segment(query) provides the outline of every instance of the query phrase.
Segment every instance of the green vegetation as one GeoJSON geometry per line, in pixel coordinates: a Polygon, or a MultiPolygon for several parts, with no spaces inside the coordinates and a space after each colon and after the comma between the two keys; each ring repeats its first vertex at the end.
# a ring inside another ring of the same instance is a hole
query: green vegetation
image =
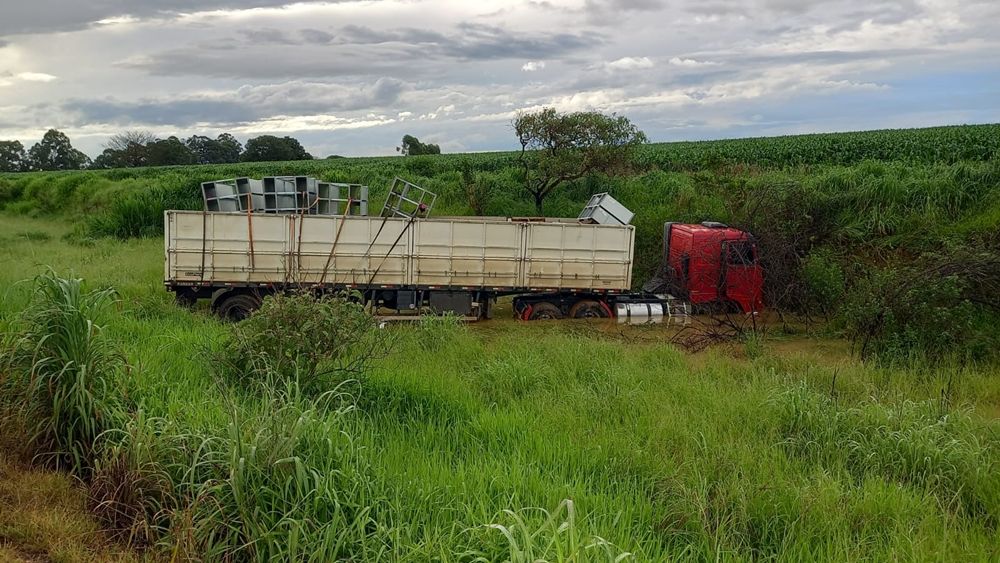
{"type": "MultiPolygon", "coordinates": [[[[99,239],[84,248],[66,240],[69,227],[47,220],[7,217],[0,227],[0,255],[9,266],[0,275],[4,293],[0,321],[18,342],[39,342],[38,326],[119,352],[127,367],[119,369],[112,353],[96,369],[106,384],[90,388],[107,429],[88,452],[88,493],[103,524],[114,536],[160,553],[261,560],[274,555],[298,559],[500,560],[530,557],[603,561],[627,552],[637,561],[690,557],[882,559],[894,557],[987,560],[997,557],[994,526],[1000,513],[1000,454],[995,447],[1000,397],[996,367],[879,367],[851,359],[842,343],[775,336],[758,341],[750,360],[725,347],[689,357],[665,343],[664,329],[607,330],[597,325],[570,322],[527,324],[505,321],[470,327],[443,318],[382,330],[388,352],[352,374],[326,369],[332,379],[307,393],[298,376],[242,380],[214,362],[222,343],[237,337],[242,327],[221,324],[204,311],[178,309],[161,289],[161,241],[99,239]],[[82,287],[47,276],[44,264],[55,264],[88,280],[82,287]],[[117,305],[103,308],[106,287],[117,287],[117,305]],[[105,327],[84,329],[76,310],[105,327]],[[19,282],[40,273],[40,282],[19,282]]],[[[46,410],[25,420],[18,399],[25,371],[5,345],[3,436],[30,431],[46,410]]],[[[76,370],[54,343],[42,343],[35,361],[76,370]]],[[[247,330],[261,335],[288,322],[262,320],[247,330]]],[[[45,446],[68,454],[74,442],[69,438],[45,446]]],[[[336,367],[336,359],[321,358],[319,366],[336,367]]]]}
{"type": "MultiPolygon", "coordinates": [[[[181,309],[162,288],[162,241],[156,236],[164,207],[199,207],[198,182],[223,177],[297,173],[371,184],[376,202],[392,175],[401,174],[441,194],[436,213],[530,214],[534,203],[518,182],[515,154],[453,155],[29,174],[0,177],[0,258],[6,266],[0,273],[0,449],[14,457],[67,468],[84,482],[88,506],[109,536],[157,556],[214,560],[585,561],[707,559],[996,560],[1000,515],[1000,399],[995,306],[1000,225],[1000,160],[985,154],[954,162],[948,157],[832,162],[753,167],[713,155],[691,169],[646,163],[622,177],[587,176],[568,183],[545,200],[548,213],[574,216],[592,192],[607,191],[637,212],[637,283],[655,266],[662,220],[723,220],[749,227],[759,236],[768,268],[770,302],[797,316],[737,343],[690,355],[669,344],[670,328],[499,320],[468,326],[446,317],[382,328],[345,300],[290,296],[272,300],[249,323],[222,324],[202,308],[181,309]],[[868,341],[872,358],[861,358],[839,335],[854,336],[858,353],[868,341]],[[302,346],[308,333],[326,340],[318,347],[302,346]]],[[[0,555],[34,553],[39,536],[19,535],[8,549],[8,528],[0,528],[0,555]]],[[[946,140],[960,128],[870,134],[946,140]]],[[[713,152],[767,141],[719,142],[713,152]]]]}
{"type": "MultiPolygon", "coordinates": [[[[770,307],[833,321],[835,327],[865,340],[872,329],[881,333],[865,350],[890,359],[948,355],[975,362],[995,357],[1000,347],[1000,334],[992,330],[997,314],[996,299],[976,300],[968,289],[982,284],[978,273],[959,268],[948,272],[952,288],[919,288],[898,303],[897,323],[871,317],[847,327],[862,314],[875,315],[887,295],[876,295],[867,307],[863,302],[874,288],[889,288],[885,281],[940,260],[947,262],[975,253],[1000,256],[1000,158],[997,153],[1000,124],[692,143],[653,144],[635,147],[633,157],[604,176],[599,167],[544,194],[546,213],[551,216],[576,216],[592,194],[607,191],[636,213],[636,258],[633,281],[637,289],[659,266],[663,221],[721,221],[750,230],[758,238],[767,276],[767,302],[770,307]],[[961,314],[931,316],[904,310],[917,305],[932,314],[949,290],[961,314]]],[[[228,177],[309,174],[326,181],[359,182],[372,186],[371,199],[377,206],[394,176],[402,176],[437,193],[436,215],[535,215],[538,189],[526,190],[520,152],[484,154],[317,160],[0,175],[0,206],[9,213],[37,217],[70,217],[79,227],[72,237],[83,244],[103,236],[127,238],[160,236],[164,209],[201,209],[200,182],[228,177]]]]}

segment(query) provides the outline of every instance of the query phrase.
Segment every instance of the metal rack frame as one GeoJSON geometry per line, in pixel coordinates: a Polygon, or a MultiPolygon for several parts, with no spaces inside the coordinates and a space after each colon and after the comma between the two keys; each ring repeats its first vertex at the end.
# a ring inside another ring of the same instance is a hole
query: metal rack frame
{"type": "Polygon", "coordinates": [[[429,215],[436,200],[436,194],[396,176],[392,183],[384,205],[380,214],[383,217],[399,217],[406,218],[425,217],[429,215]]]}

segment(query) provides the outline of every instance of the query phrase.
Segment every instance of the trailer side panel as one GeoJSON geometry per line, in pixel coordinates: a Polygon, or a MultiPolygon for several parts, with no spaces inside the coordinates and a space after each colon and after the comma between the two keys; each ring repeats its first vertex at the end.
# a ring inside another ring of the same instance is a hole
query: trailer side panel
{"type": "Polygon", "coordinates": [[[581,224],[573,221],[519,222],[495,218],[429,218],[414,220],[400,218],[279,215],[170,211],[166,212],[166,284],[173,286],[281,285],[295,284],[363,287],[411,287],[506,292],[550,290],[593,291],[627,291],[631,284],[634,227],[581,224]]]}

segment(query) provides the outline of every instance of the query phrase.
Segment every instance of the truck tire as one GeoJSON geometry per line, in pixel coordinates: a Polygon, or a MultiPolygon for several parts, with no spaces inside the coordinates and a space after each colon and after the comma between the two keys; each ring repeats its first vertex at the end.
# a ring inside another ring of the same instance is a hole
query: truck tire
{"type": "Polygon", "coordinates": [[[564,317],[560,309],[554,304],[547,302],[541,302],[533,304],[529,320],[545,320],[560,319],[564,317]]]}
{"type": "Polygon", "coordinates": [[[569,317],[578,319],[585,318],[609,318],[609,314],[605,307],[599,301],[586,299],[579,301],[572,306],[569,311],[569,317]]]}
{"type": "Polygon", "coordinates": [[[244,293],[238,293],[225,296],[217,305],[215,309],[216,314],[223,320],[231,322],[238,322],[247,318],[256,310],[260,307],[261,301],[257,296],[244,293]]]}

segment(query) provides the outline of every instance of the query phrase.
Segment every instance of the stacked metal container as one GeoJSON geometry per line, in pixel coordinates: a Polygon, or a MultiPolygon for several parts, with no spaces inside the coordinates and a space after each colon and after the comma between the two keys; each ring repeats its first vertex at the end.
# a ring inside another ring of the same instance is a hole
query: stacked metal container
{"type": "Polygon", "coordinates": [[[368,216],[368,186],[357,184],[318,182],[317,213],[321,215],[349,215],[368,216]]]}
{"type": "Polygon", "coordinates": [[[315,178],[306,176],[271,176],[258,180],[244,177],[202,183],[202,191],[205,210],[215,212],[247,212],[277,214],[368,215],[368,186],[352,184],[321,182],[315,178]]]}

